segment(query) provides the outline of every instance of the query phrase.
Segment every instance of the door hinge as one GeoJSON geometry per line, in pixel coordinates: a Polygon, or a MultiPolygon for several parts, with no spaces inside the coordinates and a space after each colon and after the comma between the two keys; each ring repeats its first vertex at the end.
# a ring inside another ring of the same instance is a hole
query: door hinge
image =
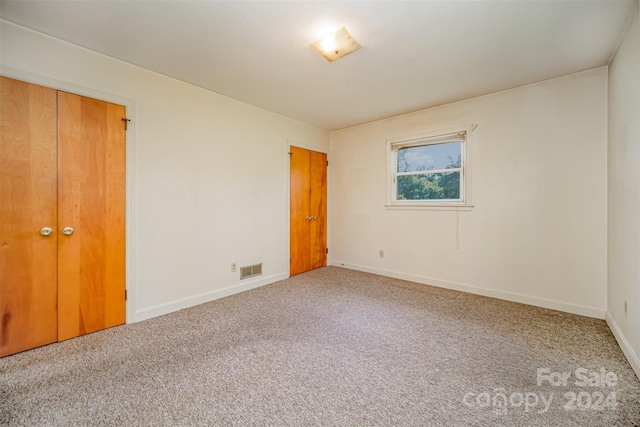
{"type": "Polygon", "coordinates": [[[125,301],[127,301],[128,297],[128,292],[125,288],[125,301]]]}
{"type": "Polygon", "coordinates": [[[328,254],[328,248],[326,248],[326,254],[328,254]]]}
{"type": "Polygon", "coordinates": [[[329,166],[329,163],[327,159],[327,166],[329,166]]]}
{"type": "Polygon", "coordinates": [[[290,264],[292,261],[292,257],[290,255],[290,264]]]}
{"type": "Polygon", "coordinates": [[[126,118],[122,118],[122,121],[124,122],[125,128],[125,132],[128,128],[128,122],[132,121],[131,120],[125,117],[126,118]]]}

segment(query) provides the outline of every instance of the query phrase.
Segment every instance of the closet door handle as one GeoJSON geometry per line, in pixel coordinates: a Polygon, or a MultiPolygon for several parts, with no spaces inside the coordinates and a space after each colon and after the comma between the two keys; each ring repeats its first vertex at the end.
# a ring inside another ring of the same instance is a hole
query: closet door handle
{"type": "Polygon", "coordinates": [[[62,229],[62,233],[65,235],[69,236],[69,235],[73,234],[74,230],[74,228],[70,227],[66,227],[62,229]]]}
{"type": "Polygon", "coordinates": [[[41,227],[40,233],[41,235],[46,237],[52,234],[53,233],[53,229],[49,227],[43,227],[42,229],[41,227]]]}

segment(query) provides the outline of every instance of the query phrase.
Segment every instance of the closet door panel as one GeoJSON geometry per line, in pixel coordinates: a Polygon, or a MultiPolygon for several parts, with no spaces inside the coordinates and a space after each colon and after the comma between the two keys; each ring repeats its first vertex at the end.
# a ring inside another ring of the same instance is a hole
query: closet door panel
{"type": "Polygon", "coordinates": [[[126,199],[125,195],[126,183],[125,177],[126,163],[126,147],[124,123],[122,119],[126,117],[126,107],[109,103],[107,107],[107,135],[106,164],[107,170],[106,177],[106,215],[108,219],[105,224],[106,234],[108,241],[106,246],[104,263],[107,267],[105,279],[106,283],[115,285],[105,287],[105,323],[108,327],[125,323],[126,303],[124,295],[126,284],[126,261],[125,254],[126,242],[125,238],[126,234],[126,199]]]}
{"type": "Polygon", "coordinates": [[[58,251],[59,263],[58,284],[59,288],[58,313],[59,341],[124,323],[125,285],[124,263],[125,233],[124,215],[125,209],[125,132],[122,120],[125,115],[124,107],[59,91],[58,114],[58,136],[59,170],[58,188],[59,200],[59,238],[58,251]]]}
{"type": "Polygon", "coordinates": [[[56,248],[57,232],[56,197],[57,165],[56,142],[56,90],[50,89],[0,76],[0,326],[0,357],[57,341],[57,263],[56,248]],[[45,236],[46,232],[46,227],[51,228],[51,234],[45,236]]]}
{"type": "Polygon", "coordinates": [[[291,146],[290,157],[290,254],[291,258],[290,267],[290,275],[292,276],[307,271],[311,269],[309,256],[311,244],[309,240],[310,220],[309,221],[310,197],[310,158],[307,150],[291,146]]]}
{"type": "Polygon", "coordinates": [[[327,256],[326,252],[327,246],[326,242],[327,190],[327,154],[311,151],[310,152],[310,212],[312,219],[310,222],[310,268],[315,269],[325,266],[327,256]]]}

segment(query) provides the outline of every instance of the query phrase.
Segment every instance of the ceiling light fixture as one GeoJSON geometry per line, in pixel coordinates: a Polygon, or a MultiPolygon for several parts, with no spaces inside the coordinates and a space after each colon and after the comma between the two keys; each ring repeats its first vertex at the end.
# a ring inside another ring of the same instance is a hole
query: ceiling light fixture
{"type": "Polygon", "coordinates": [[[318,41],[311,44],[313,48],[330,62],[332,62],[340,58],[361,48],[361,46],[348,32],[345,27],[341,27],[341,28],[329,34],[318,41]]]}

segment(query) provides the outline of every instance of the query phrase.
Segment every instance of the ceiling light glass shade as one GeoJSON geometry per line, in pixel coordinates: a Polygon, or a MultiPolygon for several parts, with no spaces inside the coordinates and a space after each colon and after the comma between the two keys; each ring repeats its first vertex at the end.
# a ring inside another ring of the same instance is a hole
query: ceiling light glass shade
{"type": "Polygon", "coordinates": [[[361,48],[361,46],[348,32],[345,27],[341,27],[341,28],[330,34],[318,41],[311,44],[313,48],[330,62],[332,62],[340,58],[361,48]]]}

